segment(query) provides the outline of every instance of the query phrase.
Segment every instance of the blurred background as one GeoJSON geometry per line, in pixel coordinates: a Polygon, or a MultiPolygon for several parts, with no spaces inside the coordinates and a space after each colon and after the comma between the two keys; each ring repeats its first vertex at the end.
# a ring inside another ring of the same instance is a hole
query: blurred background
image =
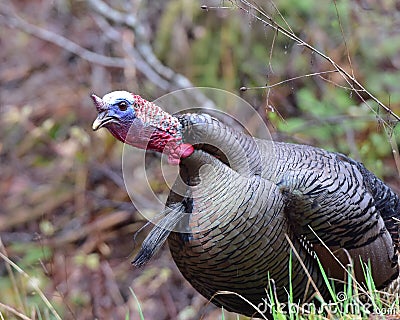
{"type": "MultiPolygon", "coordinates": [[[[236,315],[221,311],[199,295],[182,277],[174,264],[166,247],[143,269],[137,270],[129,264],[148,230],[139,233],[134,241],[134,233],[146,223],[128,197],[122,177],[121,166],[122,145],[104,130],[92,133],[91,126],[97,112],[88,96],[92,93],[102,96],[111,90],[125,89],[152,100],[174,90],[195,86],[219,88],[241,96],[261,114],[274,139],[309,144],[344,153],[362,162],[398,192],[400,188],[397,151],[400,140],[400,130],[397,122],[364,92],[355,93],[339,73],[333,73],[332,63],[261,22],[257,7],[271,18],[329,57],[358,80],[378,99],[395,113],[400,114],[400,2],[396,0],[344,0],[338,1],[294,0],[256,1],[256,7],[249,10],[244,1],[126,0],[1,1],[0,8],[0,239],[0,252],[16,263],[20,270],[0,258],[0,313],[4,319],[55,319],[54,312],[35,288],[40,287],[61,319],[139,319],[139,305],[146,319],[219,319],[237,319],[236,315]]],[[[154,190],[165,191],[165,186],[155,174],[151,184],[154,190]]],[[[139,174],[134,183],[143,184],[139,174]]],[[[231,106],[219,106],[228,111],[231,106]]]]}

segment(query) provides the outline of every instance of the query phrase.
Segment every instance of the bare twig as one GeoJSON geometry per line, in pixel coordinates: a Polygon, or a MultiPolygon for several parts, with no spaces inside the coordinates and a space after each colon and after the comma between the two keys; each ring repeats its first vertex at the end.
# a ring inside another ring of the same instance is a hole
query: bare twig
{"type": "MultiPolygon", "coordinates": [[[[158,87],[165,91],[167,91],[171,86],[168,81],[167,81],[162,77],[147,63],[146,63],[142,57],[134,47],[123,41],[121,33],[114,28],[101,16],[96,16],[95,20],[97,24],[102,30],[105,36],[110,40],[114,42],[118,42],[122,43],[123,47],[127,53],[129,57],[127,60],[134,62],[135,67],[149,79],[152,83],[157,84],[158,87]]],[[[130,64],[126,60],[126,65],[123,67],[126,67],[130,64]]]]}
{"type": "Polygon", "coordinates": [[[272,66],[272,59],[273,51],[275,43],[278,33],[277,31],[275,32],[274,33],[271,45],[269,56],[269,65],[270,71],[273,73],[274,72],[272,66]]]}
{"type": "MultiPolygon", "coordinates": [[[[0,12],[0,24],[4,24],[10,27],[14,27],[26,33],[38,38],[56,45],[92,63],[108,67],[124,68],[126,64],[125,60],[120,58],[109,57],[93,52],[82,47],[70,40],[60,35],[46,29],[39,27],[28,22],[15,14],[10,12],[0,12]]],[[[3,5],[2,8],[4,10],[3,5]]]]}
{"type": "Polygon", "coordinates": [[[363,91],[361,90],[352,88],[348,86],[341,85],[327,78],[323,77],[320,74],[319,76],[322,80],[335,86],[342,89],[350,91],[363,91]]]}
{"type": "MultiPolygon", "coordinates": [[[[345,273],[346,272],[352,279],[353,283],[357,284],[358,289],[361,291],[371,299],[369,292],[365,290],[357,280],[354,275],[347,269],[339,259],[333,252],[317,234],[311,227],[312,226],[308,226],[311,231],[321,244],[341,267],[345,273]]],[[[349,254],[346,249],[343,249],[345,252],[349,260],[351,261],[351,256],[350,258],[349,254]]]]}
{"type": "Polygon", "coordinates": [[[255,87],[242,87],[242,91],[254,89],[268,89],[281,85],[285,83],[303,78],[305,78],[315,76],[319,76],[324,74],[335,73],[339,71],[335,70],[327,70],[329,71],[324,71],[313,73],[303,75],[290,78],[270,85],[255,87]]]}
{"type": "MultiPolygon", "coordinates": [[[[129,52],[133,55],[136,62],[136,67],[142,72],[147,76],[158,74],[158,82],[153,82],[158,86],[163,85],[163,89],[172,90],[194,87],[188,78],[174,71],[161,63],[154,53],[152,48],[148,41],[145,30],[134,15],[117,11],[101,0],[88,0],[93,9],[102,16],[114,23],[127,27],[133,30],[136,36],[135,47],[130,48],[129,52]],[[146,70],[140,70],[142,66],[146,66],[146,70]]],[[[202,107],[207,108],[215,108],[214,103],[206,97],[199,91],[193,91],[193,95],[197,101],[201,103],[202,107]]]]}
{"type": "Polygon", "coordinates": [[[27,320],[32,320],[32,319],[18,311],[10,306],[4,304],[0,302],[0,308],[1,308],[9,312],[14,314],[16,316],[22,319],[27,320]]]}
{"type": "MultiPolygon", "coordinates": [[[[0,23],[11,28],[17,28],[24,32],[40,39],[58,46],[65,50],[74,54],[91,63],[106,67],[123,68],[128,67],[132,60],[136,62],[134,66],[155,85],[165,91],[175,90],[194,87],[189,79],[167,67],[163,65],[155,55],[150,45],[146,39],[144,28],[137,21],[136,17],[132,15],[119,12],[100,0],[89,0],[92,7],[102,16],[116,23],[132,29],[137,37],[136,48],[130,46],[128,53],[134,59],[127,59],[119,57],[113,57],[105,56],[89,50],[61,35],[30,23],[19,16],[7,5],[1,3],[0,10],[0,23]]],[[[214,102],[209,99],[199,90],[193,90],[191,94],[202,108],[215,108],[214,102]]],[[[114,42],[121,42],[121,33],[113,31],[111,38],[114,42]]],[[[106,34],[109,38],[111,34],[106,34]]]]}
{"type": "Polygon", "coordinates": [[[311,275],[308,270],[299,254],[289,236],[285,233],[285,237],[289,244],[293,252],[298,260],[300,264],[307,276],[313,288],[317,294],[321,297],[322,297],[322,295],[319,290],[312,278],[311,275]]]}
{"type": "Polygon", "coordinates": [[[241,10],[250,15],[257,20],[266,25],[279,32],[295,42],[296,43],[307,48],[311,51],[316,53],[331,64],[360,98],[364,102],[376,113],[376,111],[366,102],[361,93],[363,93],[379,105],[379,107],[386,111],[390,115],[398,121],[400,121],[400,117],[396,114],[363,86],[358,81],[355,77],[351,75],[331,58],[308,43],[304,41],[291,31],[280,25],[271,17],[265,12],[252,3],[246,0],[230,0],[232,4],[241,10]]]}
{"type": "MultiPolygon", "coordinates": [[[[19,289],[14,274],[10,265],[8,264],[6,264],[6,266],[7,272],[12,284],[13,291],[17,301],[16,301],[20,310],[24,310],[25,312],[25,307],[21,298],[20,290],[19,289]]],[[[1,237],[0,239],[0,252],[1,252],[6,256],[8,256],[7,252],[4,246],[1,237]]]]}
{"type": "MultiPolygon", "coordinates": [[[[38,294],[42,300],[49,309],[50,311],[57,320],[61,320],[61,318],[57,312],[38,285],[37,281],[36,281],[31,277],[22,269],[14,262],[1,252],[0,251],[0,256],[4,261],[10,265],[19,273],[25,278],[27,279],[32,287],[38,294]]],[[[25,319],[29,319],[27,316],[26,318],[22,318],[25,319]]]]}
{"type": "Polygon", "coordinates": [[[395,128],[391,127],[387,128],[386,126],[384,127],[387,138],[390,144],[395,162],[399,176],[400,176],[400,162],[399,149],[396,141],[394,138],[393,129],[395,128]]]}
{"type": "Polygon", "coordinates": [[[342,23],[338,9],[336,0],[333,0],[334,5],[337,18],[341,32],[343,41],[346,51],[348,61],[351,71],[353,77],[355,76],[351,58],[347,43],[343,28],[342,23]]]}

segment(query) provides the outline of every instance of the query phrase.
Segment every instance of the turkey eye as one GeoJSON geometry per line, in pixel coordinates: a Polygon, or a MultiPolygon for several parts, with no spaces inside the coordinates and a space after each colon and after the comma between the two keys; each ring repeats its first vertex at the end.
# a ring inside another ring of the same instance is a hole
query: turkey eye
{"type": "Polygon", "coordinates": [[[119,103],[118,106],[121,111],[126,111],[128,107],[128,104],[124,101],[123,101],[119,103]]]}

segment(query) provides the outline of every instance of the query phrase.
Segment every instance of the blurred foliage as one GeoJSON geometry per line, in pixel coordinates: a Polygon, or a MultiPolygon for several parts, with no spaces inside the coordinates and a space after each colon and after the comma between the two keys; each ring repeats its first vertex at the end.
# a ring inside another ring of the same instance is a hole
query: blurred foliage
{"type": "MultiPolygon", "coordinates": [[[[141,46],[132,29],[119,25],[104,26],[104,20],[86,1],[60,0],[11,1],[0,6],[0,137],[1,178],[0,183],[0,234],[9,257],[36,280],[64,319],[120,318],[138,314],[137,304],[129,289],[133,289],[139,300],[146,319],[208,319],[220,318],[221,312],[196,293],[182,278],[166,249],[145,270],[132,270],[129,260],[138,247],[131,237],[143,224],[143,220],[127,197],[121,173],[121,145],[105,131],[91,133],[91,124],[97,114],[89,98],[91,91],[101,95],[113,89],[134,90],[150,100],[165,94],[149,76],[138,71],[133,58],[126,68],[107,68],[38,38],[4,22],[10,16],[5,9],[10,7],[25,20],[70,39],[85,48],[107,56],[129,57],[127,45],[141,46]],[[116,31],[124,41],[112,41],[116,31]]],[[[399,191],[400,185],[388,138],[393,124],[385,125],[386,114],[374,104],[343,88],[349,85],[336,73],[288,79],[333,69],[328,62],[267,27],[250,15],[232,8],[232,2],[219,0],[195,2],[182,0],[113,1],[108,4],[120,11],[127,11],[137,18],[158,58],[171,69],[188,77],[195,86],[215,87],[239,94],[263,114],[275,139],[312,144],[347,154],[359,160],[399,191]],[[282,81],[286,83],[269,88],[239,91],[240,86],[255,87],[275,84],[282,81]],[[208,10],[200,9],[203,4],[209,6],[208,10]]],[[[394,1],[345,0],[333,2],[278,0],[274,3],[257,1],[260,6],[282,25],[288,24],[296,34],[351,72],[377,97],[400,114],[400,71],[399,4],[394,1]]],[[[5,261],[0,261],[1,303],[9,305],[35,319],[51,317],[43,302],[18,278],[14,284],[5,261]]],[[[400,130],[398,125],[393,131],[394,140],[400,143],[400,130]]],[[[11,319],[13,313],[0,309],[1,315],[11,319]]],[[[139,245],[144,236],[142,231],[135,240],[139,245]]],[[[225,320],[237,318],[224,312],[225,320]]],[[[163,187],[152,181],[155,189],[163,187]]]]}
{"type": "MultiPolygon", "coordinates": [[[[320,71],[333,70],[332,66],[316,54],[291,43],[289,39],[268,29],[249,15],[237,15],[230,9],[215,9],[222,4],[216,1],[205,2],[210,8],[205,16],[197,4],[178,1],[169,1],[160,20],[160,27],[154,37],[154,46],[158,55],[164,63],[185,74],[189,75],[196,85],[216,87],[235,92],[242,86],[248,87],[270,85],[286,79],[320,71]]],[[[400,42],[394,31],[400,19],[395,9],[396,4],[391,1],[383,1],[380,6],[372,2],[352,3],[346,0],[329,4],[308,0],[300,3],[289,1],[279,1],[275,3],[281,14],[277,13],[272,4],[261,5],[281,26],[288,24],[293,31],[306,41],[329,56],[346,69],[352,71],[371,92],[398,112],[400,101],[399,91],[395,89],[400,80],[400,42]]],[[[366,101],[371,107],[371,111],[355,93],[339,87],[348,85],[338,74],[329,74],[327,82],[318,77],[307,77],[289,82],[270,90],[267,100],[261,89],[255,94],[247,92],[242,96],[256,105],[267,104],[267,110],[278,111],[284,118],[269,113],[268,118],[285,139],[317,145],[347,154],[363,162],[380,177],[397,175],[395,168],[382,165],[382,158],[390,158],[392,152],[385,130],[378,122],[383,114],[372,101],[366,101]]]]}

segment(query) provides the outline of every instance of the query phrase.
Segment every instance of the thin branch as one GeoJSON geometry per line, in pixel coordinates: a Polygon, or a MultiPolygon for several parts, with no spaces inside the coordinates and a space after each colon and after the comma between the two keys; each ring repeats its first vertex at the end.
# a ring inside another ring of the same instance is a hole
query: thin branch
{"type": "MultiPolygon", "coordinates": [[[[368,291],[364,290],[353,274],[349,272],[349,271],[339,259],[333,252],[317,234],[311,227],[312,226],[308,226],[311,231],[318,240],[334,259],[341,267],[345,273],[346,272],[352,279],[353,283],[357,284],[357,287],[366,295],[371,299],[371,297],[368,291]]],[[[347,256],[351,261],[351,258],[348,253],[346,249],[342,249],[346,251],[347,256]]]]}
{"type": "Polygon", "coordinates": [[[277,31],[275,32],[274,33],[274,34],[271,45],[269,56],[269,67],[272,73],[274,73],[272,66],[272,61],[273,51],[275,44],[276,39],[278,34],[278,31],[277,31]]]}
{"type": "MultiPolygon", "coordinates": [[[[114,42],[118,42],[122,44],[123,48],[129,56],[128,60],[134,61],[134,66],[152,82],[152,83],[157,84],[158,87],[165,91],[169,90],[171,86],[168,81],[163,78],[147,63],[133,46],[123,41],[121,33],[119,32],[106,21],[104,17],[100,16],[96,16],[95,19],[96,22],[103,32],[104,36],[109,40],[114,42]]],[[[128,63],[125,64],[128,66],[128,63]]]]}
{"type": "Polygon", "coordinates": [[[275,10],[283,21],[291,33],[294,33],[290,25],[284,17],[281,12],[278,8],[274,2],[275,1],[270,0],[270,2],[274,8],[275,10]]]}
{"type": "Polygon", "coordinates": [[[346,38],[344,34],[344,30],[342,24],[342,23],[338,9],[336,0],[333,0],[334,5],[337,18],[339,25],[341,31],[342,37],[346,51],[346,53],[348,61],[351,71],[353,77],[355,76],[353,67],[352,62],[349,51],[346,38]]]}
{"type": "MultiPolygon", "coordinates": [[[[21,294],[16,281],[14,274],[10,265],[6,263],[6,267],[9,278],[11,281],[12,287],[14,292],[14,296],[15,296],[17,301],[16,301],[18,306],[20,309],[25,311],[25,307],[21,298],[21,294]]],[[[2,241],[2,238],[0,238],[0,252],[1,252],[6,256],[8,256],[6,249],[2,241]]]]}
{"type": "Polygon", "coordinates": [[[24,320],[33,320],[15,309],[11,307],[0,302],[0,308],[1,308],[9,312],[14,314],[16,316],[24,320]]]}
{"type": "Polygon", "coordinates": [[[6,24],[8,27],[15,28],[40,39],[58,46],[92,63],[108,67],[124,68],[126,65],[125,59],[105,56],[91,51],[82,47],[74,42],[60,35],[48,30],[32,24],[24,20],[20,17],[12,13],[0,13],[0,23],[6,24]]]}
{"type": "Polygon", "coordinates": [[[400,165],[399,148],[397,144],[396,140],[393,133],[394,127],[389,126],[389,128],[388,129],[385,125],[384,127],[384,130],[387,137],[389,141],[392,151],[392,153],[394,157],[395,163],[399,177],[400,177],[400,165]]]}
{"type": "Polygon", "coordinates": [[[295,247],[289,236],[285,232],[285,237],[299,262],[304,271],[308,278],[312,286],[317,294],[321,297],[322,297],[322,295],[319,290],[312,277],[308,269],[305,265],[303,261],[295,247]]]}
{"type": "MultiPolygon", "coordinates": [[[[150,45],[146,42],[144,29],[137,21],[133,15],[121,13],[113,9],[101,0],[90,0],[91,5],[100,14],[109,19],[132,29],[137,36],[138,40],[136,43],[137,49],[130,46],[128,53],[133,59],[127,59],[119,57],[113,57],[105,56],[89,50],[61,35],[30,23],[25,20],[16,14],[10,7],[3,4],[0,5],[0,23],[11,28],[16,28],[26,33],[45,41],[53,44],[80,57],[88,62],[106,67],[122,68],[126,68],[132,60],[136,62],[135,67],[153,83],[164,91],[191,88],[194,86],[189,79],[167,67],[162,64],[155,55],[150,45]]],[[[208,99],[200,90],[194,90],[190,93],[200,104],[201,107],[208,108],[215,108],[215,104],[209,99],[208,99]]],[[[118,33],[118,37],[111,39],[115,42],[121,40],[121,34],[114,30],[113,37],[118,33]]]]}
{"type": "MultiPolygon", "coordinates": [[[[115,23],[129,28],[134,31],[136,37],[135,48],[131,48],[131,52],[134,56],[134,58],[137,62],[136,67],[142,72],[139,67],[148,66],[147,71],[142,71],[147,77],[149,73],[154,75],[154,72],[164,79],[163,81],[167,80],[168,86],[168,90],[180,89],[193,87],[193,85],[188,78],[174,71],[161,63],[154,53],[152,48],[148,41],[146,32],[144,28],[134,15],[117,11],[101,0],[89,0],[89,3],[96,12],[107,19],[115,23]],[[151,72],[148,68],[152,68],[151,72]]],[[[215,108],[215,104],[200,91],[197,90],[190,94],[205,108],[215,108]]],[[[158,86],[160,84],[154,83],[158,86]]]]}
{"type": "Polygon", "coordinates": [[[324,74],[333,73],[339,72],[336,70],[327,70],[329,71],[324,71],[313,73],[303,75],[294,77],[275,83],[271,85],[262,86],[254,87],[242,87],[242,91],[244,91],[254,89],[269,89],[283,84],[289,82],[303,78],[315,76],[320,76],[324,74]]]}
{"type": "Polygon", "coordinates": [[[61,318],[55,309],[40,288],[37,282],[31,277],[21,268],[19,266],[0,251],[0,256],[4,261],[10,265],[19,273],[25,278],[27,279],[32,287],[38,294],[42,300],[49,309],[50,311],[57,320],[61,320],[61,318]]]}
{"type": "MultiPolygon", "coordinates": [[[[400,117],[384,104],[376,97],[362,86],[355,77],[351,75],[331,58],[308,43],[302,40],[291,31],[286,29],[273,20],[269,15],[258,8],[247,0],[230,0],[232,4],[247,14],[251,15],[257,20],[277,31],[281,33],[299,45],[303,46],[314,52],[330,63],[335,68],[364,103],[368,104],[362,96],[361,93],[365,93],[368,97],[374,101],[384,110],[398,121],[400,121],[400,117]],[[252,10],[256,11],[259,15],[253,13],[252,10]],[[240,5],[241,2],[244,5],[240,5]]],[[[372,108],[373,107],[369,107],[375,112],[372,108]]]]}
{"type": "Polygon", "coordinates": [[[331,84],[339,88],[350,91],[358,91],[362,92],[364,90],[356,89],[352,88],[348,86],[341,85],[337,83],[336,82],[324,77],[322,77],[321,75],[319,76],[323,81],[327,81],[326,82],[331,84]]]}

